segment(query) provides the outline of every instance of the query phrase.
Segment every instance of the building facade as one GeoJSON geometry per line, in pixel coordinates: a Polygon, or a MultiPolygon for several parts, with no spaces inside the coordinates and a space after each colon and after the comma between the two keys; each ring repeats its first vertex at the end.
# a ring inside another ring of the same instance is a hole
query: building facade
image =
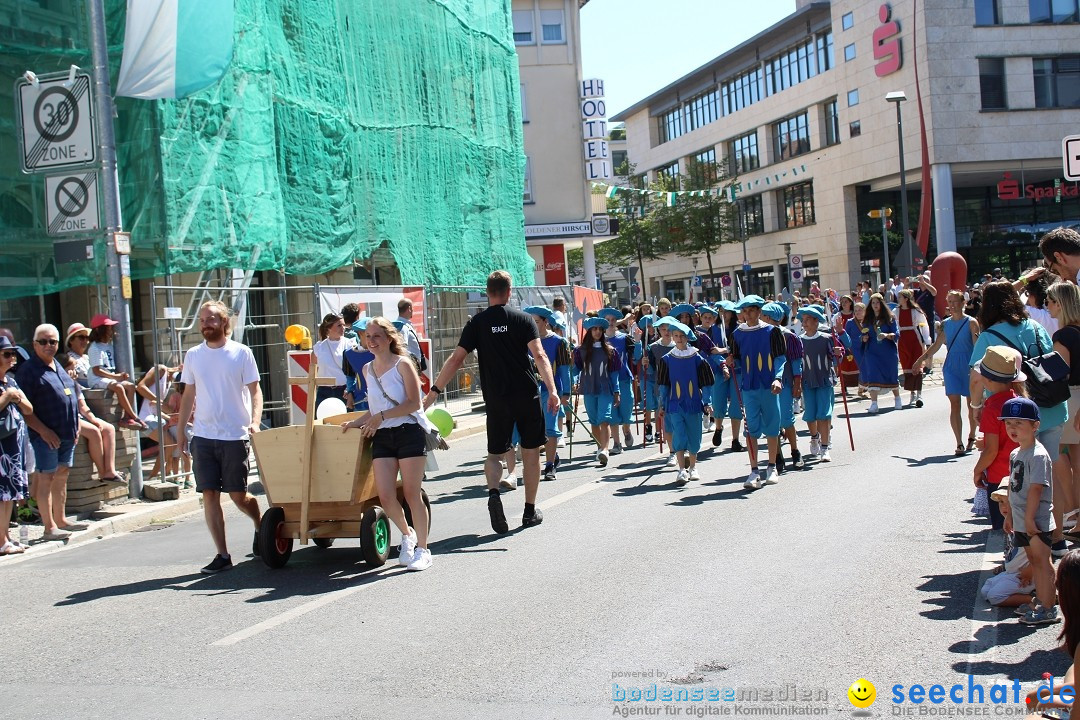
{"type": "MultiPolygon", "coordinates": [[[[524,142],[526,157],[526,175],[523,201],[524,205],[526,246],[535,263],[534,285],[561,285],[567,283],[566,250],[580,247],[585,249],[587,266],[591,261],[594,238],[601,239],[608,235],[601,221],[594,232],[594,207],[590,197],[586,138],[583,129],[582,75],[580,37],[580,10],[589,0],[513,0],[512,5],[515,43],[519,61],[524,142]]],[[[596,87],[599,93],[602,103],[602,87],[596,87]]]]}
{"type": "MultiPolygon", "coordinates": [[[[893,208],[889,262],[893,273],[919,267],[940,252],[956,250],[966,257],[972,277],[999,266],[1015,274],[1036,261],[1038,236],[1049,228],[1080,223],[1077,185],[1063,179],[1062,138],[1077,131],[1080,106],[1080,11],[1075,0],[836,0],[829,2],[798,1],[791,15],[612,118],[626,123],[628,159],[652,181],[659,175],[685,175],[692,160],[725,162],[734,176],[738,219],[731,243],[713,257],[717,277],[704,278],[704,295],[721,296],[723,275],[762,294],[806,287],[813,280],[845,291],[859,279],[883,280],[885,271],[881,221],[866,217],[872,209],[893,208]],[[898,109],[901,119],[910,236],[928,243],[902,249],[898,109]]],[[[683,295],[694,259],[674,256],[646,265],[647,295],[683,295]]]]}

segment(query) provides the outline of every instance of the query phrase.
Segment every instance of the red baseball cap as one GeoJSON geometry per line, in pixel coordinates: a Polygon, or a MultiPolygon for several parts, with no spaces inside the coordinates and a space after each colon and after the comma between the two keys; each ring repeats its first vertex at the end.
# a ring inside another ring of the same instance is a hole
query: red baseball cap
{"type": "Polygon", "coordinates": [[[96,314],[91,321],[90,326],[95,329],[102,326],[113,326],[118,324],[118,322],[111,319],[107,314],[96,314]]]}

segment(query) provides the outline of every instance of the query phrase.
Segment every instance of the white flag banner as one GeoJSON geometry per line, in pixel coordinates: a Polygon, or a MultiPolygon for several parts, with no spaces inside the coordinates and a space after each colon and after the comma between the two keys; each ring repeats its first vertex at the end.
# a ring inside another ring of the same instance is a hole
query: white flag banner
{"type": "Polygon", "coordinates": [[[216,83],[224,74],[230,63],[233,51],[234,13],[234,0],[128,0],[123,54],[116,95],[147,99],[182,98],[216,83]]]}

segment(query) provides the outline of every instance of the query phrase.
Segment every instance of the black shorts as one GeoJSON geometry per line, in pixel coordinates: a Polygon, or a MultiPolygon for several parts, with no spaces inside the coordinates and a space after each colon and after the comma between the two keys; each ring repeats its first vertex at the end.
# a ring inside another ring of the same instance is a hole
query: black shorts
{"type": "MultiPolygon", "coordinates": [[[[1028,547],[1030,543],[1031,534],[1014,531],[1014,542],[1016,546],[1021,548],[1028,547]]],[[[1050,548],[1052,544],[1052,533],[1048,531],[1036,533],[1040,540],[1045,544],[1047,548],[1050,548]]]]}
{"type": "Polygon", "coordinates": [[[249,460],[250,442],[246,440],[214,440],[195,436],[190,439],[190,450],[192,458],[192,469],[195,475],[196,491],[245,492],[247,488],[247,480],[249,472],[249,460]]]}
{"type": "Polygon", "coordinates": [[[426,444],[423,430],[416,422],[410,422],[394,427],[377,429],[372,439],[372,459],[387,458],[402,459],[416,457],[423,457],[427,455],[426,444]]]}
{"type": "Polygon", "coordinates": [[[486,404],[488,449],[489,454],[499,455],[508,451],[512,446],[512,437],[515,424],[518,431],[521,447],[525,449],[534,449],[543,446],[546,440],[546,431],[544,414],[538,393],[535,397],[502,397],[493,402],[488,400],[486,404]]]}

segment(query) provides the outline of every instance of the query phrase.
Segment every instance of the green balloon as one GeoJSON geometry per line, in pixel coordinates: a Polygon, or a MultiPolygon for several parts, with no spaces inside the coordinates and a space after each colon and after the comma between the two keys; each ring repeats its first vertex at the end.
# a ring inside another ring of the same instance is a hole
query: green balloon
{"type": "Polygon", "coordinates": [[[451,415],[447,410],[440,408],[435,408],[427,411],[427,417],[438,429],[443,438],[447,438],[451,435],[454,425],[453,419],[451,415]]]}

